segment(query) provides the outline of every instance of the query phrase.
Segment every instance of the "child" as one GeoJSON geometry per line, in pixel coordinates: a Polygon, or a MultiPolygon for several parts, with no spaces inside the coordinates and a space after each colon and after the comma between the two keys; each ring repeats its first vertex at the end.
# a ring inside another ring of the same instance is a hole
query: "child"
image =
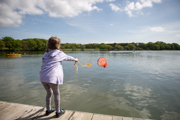
{"type": "Polygon", "coordinates": [[[46,107],[47,109],[45,115],[48,115],[56,110],[56,117],[58,117],[63,114],[65,113],[65,111],[64,109],[60,109],[60,100],[59,85],[63,84],[63,76],[62,61],[66,60],[67,61],[78,61],[77,57],[76,59],[72,57],[67,55],[63,52],[59,50],[60,44],[60,39],[56,37],[50,37],[47,43],[47,50],[44,55],[42,59],[42,64],[40,74],[40,80],[42,83],[44,87],[47,92],[46,99],[46,107]],[[51,109],[51,99],[52,93],[54,94],[55,110],[53,109],[51,109]]]}

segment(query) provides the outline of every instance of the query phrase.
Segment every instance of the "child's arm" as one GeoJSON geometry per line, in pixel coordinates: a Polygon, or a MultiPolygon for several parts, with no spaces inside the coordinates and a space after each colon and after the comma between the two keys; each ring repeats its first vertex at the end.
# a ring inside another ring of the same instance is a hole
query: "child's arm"
{"type": "Polygon", "coordinates": [[[67,55],[63,52],[61,52],[60,55],[60,59],[58,60],[63,61],[78,61],[77,57],[76,60],[74,57],[67,55]]]}

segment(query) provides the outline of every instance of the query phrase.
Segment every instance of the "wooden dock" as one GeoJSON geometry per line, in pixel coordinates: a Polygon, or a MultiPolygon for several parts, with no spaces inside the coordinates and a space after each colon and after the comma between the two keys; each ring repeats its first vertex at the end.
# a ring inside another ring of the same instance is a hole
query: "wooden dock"
{"type": "Polygon", "coordinates": [[[34,119],[42,120],[46,119],[47,120],[51,119],[52,120],[88,120],[142,120],[144,119],[136,118],[125,117],[117,116],[107,115],[91,113],[81,112],[76,111],[66,110],[65,114],[64,114],[58,118],[55,118],[55,113],[53,113],[47,116],[44,116],[46,109],[47,108],[36,106],[26,105],[22,104],[6,102],[2,101],[0,101],[0,120],[25,120],[29,119],[36,120],[34,119]]]}

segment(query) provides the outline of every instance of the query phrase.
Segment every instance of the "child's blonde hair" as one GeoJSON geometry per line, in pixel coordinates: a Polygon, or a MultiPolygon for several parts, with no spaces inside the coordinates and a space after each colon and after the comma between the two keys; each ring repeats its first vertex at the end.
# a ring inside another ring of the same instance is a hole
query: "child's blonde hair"
{"type": "Polygon", "coordinates": [[[53,36],[49,38],[47,44],[47,51],[48,53],[49,49],[59,49],[59,44],[60,46],[61,40],[59,38],[55,37],[53,37],[53,36]]]}

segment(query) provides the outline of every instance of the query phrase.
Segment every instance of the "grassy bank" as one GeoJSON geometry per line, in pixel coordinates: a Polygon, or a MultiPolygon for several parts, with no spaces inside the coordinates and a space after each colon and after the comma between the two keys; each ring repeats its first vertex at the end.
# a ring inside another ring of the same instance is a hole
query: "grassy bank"
{"type": "MultiPolygon", "coordinates": [[[[71,49],[63,49],[63,51],[83,51],[80,49],[73,50],[71,49]]],[[[99,51],[99,49],[84,49],[84,51],[99,51]]],[[[4,49],[0,50],[1,51],[9,51],[9,48],[2,48],[4,49]]],[[[10,51],[22,51],[26,51],[26,50],[10,50],[10,51]]],[[[37,50],[33,50],[32,51],[36,51],[37,50]]],[[[32,50],[27,50],[28,51],[30,51],[32,50]]],[[[45,51],[45,50],[44,49],[44,51],[45,51]]]]}
{"type": "MultiPolygon", "coordinates": [[[[71,49],[63,49],[63,51],[83,51],[80,49],[73,50],[71,49]]],[[[97,49],[84,49],[84,51],[97,51],[97,49]]],[[[98,50],[99,50],[99,49],[98,48],[98,50]]]]}

